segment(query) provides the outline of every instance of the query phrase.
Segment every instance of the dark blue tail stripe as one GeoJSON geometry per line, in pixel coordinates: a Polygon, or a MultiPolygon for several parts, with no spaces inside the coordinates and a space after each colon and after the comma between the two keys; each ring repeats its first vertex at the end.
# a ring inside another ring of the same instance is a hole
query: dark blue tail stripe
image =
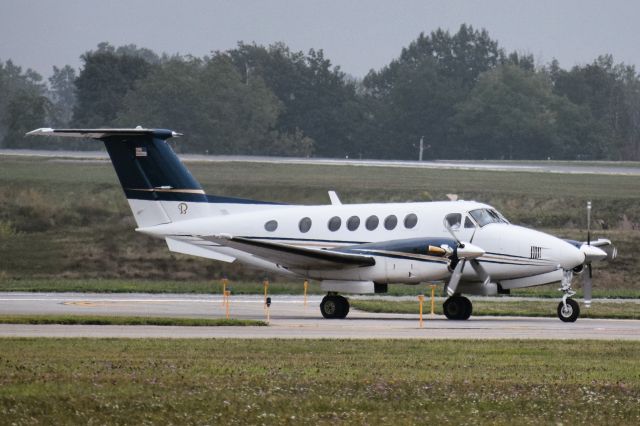
{"type": "Polygon", "coordinates": [[[182,163],[166,141],[173,134],[169,130],[155,130],[147,134],[127,134],[117,135],[111,134],[102,138],[124,191],[127,198],[144,200],[219,203],[252,204],[280,204],[274,203],[230,197],[223,197],[204,194],[201,186],[182,163]]]}
{"type": "Polygon", "coordinates": [[[231,197],[227,197],[212,195],[200,194],[196,194],[188,192],[172,191],[149,191],[143,188],[137,189],[129,188],[125,188],[124,191],[127,198],[131,199],[161,201],[198,202],[215,203],[240,204],[283,205],[280,203],[231,197]]]}
{"type": "MultiPolygon", "coordinates": [[[[200,185],[183,165],[173,151],[168,145],[163,133],[153,135],[109,136],[102,139],[106,147],[122,186],[126,194],[128,189],[136,189],[151,190],[157,188],[170,188],[196,190],[202,190],[200,185]]],[[[203,194],[191,194],[205,202],[206,198],[203,194]]],[[[147,191],[153,200],[158,199],[154,191],[147,191]]]]}

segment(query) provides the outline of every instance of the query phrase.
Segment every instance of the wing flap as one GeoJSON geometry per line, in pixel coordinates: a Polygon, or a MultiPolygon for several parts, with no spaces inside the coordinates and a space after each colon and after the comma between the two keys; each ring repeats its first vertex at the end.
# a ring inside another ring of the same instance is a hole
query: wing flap
{"type": "Polygon", "coordinates": [[[290,269],[340,269],[375,265],[375,260],[372,256],[339,252],[323,249],[299,247],[285,244],[241,237],[234,237],[227,235],[201,237],[204,239],[215,242],[223,246],[229,247],[240,250],[290,269]]]}
{"type": "Polygon", "coordinates": [[[190,255],[211,259],[231,263],[235,261],[235,258],[218,252],[210,248],[172,238],[167,237],[165,240],[170,251],[190,255]]]}

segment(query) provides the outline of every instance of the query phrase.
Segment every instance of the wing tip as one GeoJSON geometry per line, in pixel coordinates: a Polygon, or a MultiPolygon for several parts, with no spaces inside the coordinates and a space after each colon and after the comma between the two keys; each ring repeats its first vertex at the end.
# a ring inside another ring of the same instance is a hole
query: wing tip
{"type": "Polygon", "coordinates": [[[45,135],[49,135],[54,133],[54,129],[52,128],[40,128],[36,129],[26,133],[25,136],[30,136],[45,135]]]}

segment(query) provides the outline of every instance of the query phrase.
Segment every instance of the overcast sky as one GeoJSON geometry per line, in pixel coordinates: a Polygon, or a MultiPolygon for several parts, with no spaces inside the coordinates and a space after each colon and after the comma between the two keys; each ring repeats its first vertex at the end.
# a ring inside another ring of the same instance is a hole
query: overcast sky
{"type": "Polygon", "coordinates": [[[233,48],[239,40],[264,44],[283,41],[294,50],[324,49],[326,57],[352,76],[363,77],[371,68],[378,69],[399,55],[401,48],[406,46],[422,32],[429,32],[440,27],[455,32],[462,23],[486,28],[505,50],[532,53],[540,64],[557,58],[563,68],[590,62],[599,54],[612,53],[617,63],[640,64],[640,1],[543,0],[517,1],[513,0],[367,1],[332,0],[322,1],[285,0],[243,1],[190,0],[186,1],[149,0],[0,0],[0,61],[11,59],[18,65],[32,68],[46,76],[50,75],[52,65],[81,67],[80,55],[105,40],[116,46],[131,43],[159,52],[205,55],[213,51],[233,48]]]}

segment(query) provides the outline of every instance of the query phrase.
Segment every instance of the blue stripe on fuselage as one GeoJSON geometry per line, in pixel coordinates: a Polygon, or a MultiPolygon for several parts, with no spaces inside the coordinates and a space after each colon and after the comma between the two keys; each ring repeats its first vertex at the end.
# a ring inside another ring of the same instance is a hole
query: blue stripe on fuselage
{"type": "Polygon", "coordinates": [[[125,188],[124,191],[127,199],[132,199],[158,201],[202,202],[211,203],[239,204],[283,205],[283,203],[270,202],[232,197],[228,197],[187,192],[181,192],[178,190],[167,191],[159,190],[149,190],[145,188],[138,189],[134,188],[125,188]]]}

